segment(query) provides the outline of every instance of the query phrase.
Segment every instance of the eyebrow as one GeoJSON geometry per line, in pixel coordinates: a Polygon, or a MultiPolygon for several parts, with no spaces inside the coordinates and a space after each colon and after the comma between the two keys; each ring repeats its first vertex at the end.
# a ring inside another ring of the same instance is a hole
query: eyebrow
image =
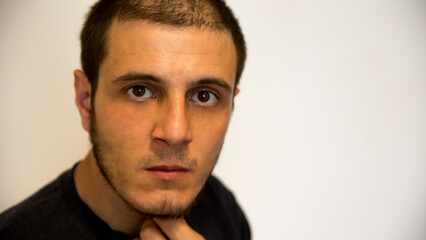
{"type": "MultiPolygon", "coordinates": [[[[128,73],[119,77],[112,82],[116,83],[119,82],[134,81],[141,80],[146,81],[150,81],[158,83],[163,83],[167,82],[160,78],[150,74],[138,73],[128,73]]],[[[220,78],[212,78],[208,77],[206,78],[202,78],[194,82],[190,83],[190,86],[203,85],[203,84],[214,85],[221,87],[227,91],[230,92],[232,91],[232,88],[227,82],[220,78]]]]}
{"type": "Polygon", "coordinates": [[[225,89],[226,91],[231,92],[232,90],[231,86],[222,79],[218,78],[202,78],[190,85],[204,85],[202,84],[211,85],[216,85],[225,89]]]}
{"type": "Polygon", "coordinates": [[[137,73],[128,73],[119,77],[112,82],[116,83],[119,82],[134,81],[138,80],[153,81],[159,83],[159,82],[163,82],[163,80],[159,78],[149,74],[137,73]]]}

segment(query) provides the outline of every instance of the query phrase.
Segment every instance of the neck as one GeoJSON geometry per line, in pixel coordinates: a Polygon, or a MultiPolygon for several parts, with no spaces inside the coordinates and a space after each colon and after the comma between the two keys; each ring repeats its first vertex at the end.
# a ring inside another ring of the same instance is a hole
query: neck
{"type": "Polygon", "coordinates": [[[98,217],[108,224],[111,229],[122,232],[128,235],[134,236],[138,235],[144,219],[141,215],[130,207],[109,184],[101,172],[96,162],[96,160],[92,152],[89,152],[85,159],[76,167],[74,174],[74,179],[78,194],[80,197],[98,217]]]}

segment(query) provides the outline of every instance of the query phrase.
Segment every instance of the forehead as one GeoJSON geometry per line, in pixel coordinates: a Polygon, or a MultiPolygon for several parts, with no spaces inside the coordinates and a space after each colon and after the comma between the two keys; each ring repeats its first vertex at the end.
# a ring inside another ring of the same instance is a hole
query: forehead
{"type": "Polygon", "coordinates": [[[132,20],[123,22],[114,21],[108,32],[107,55],[100,67],[100,73],[107,72],[108,76],[117,76],[131,72],[142,72],[159,76],[169,80],[171,76],[180,77],[183,79],[198,77],[207,77],[197,75],[215,75],[222,78],[232,86],[235,79],[237,59],[235,47],[231,35],[227,32],[207,30],[194,27],[176,27],[168,25],[153,23],[141,20],[132,20]]]}

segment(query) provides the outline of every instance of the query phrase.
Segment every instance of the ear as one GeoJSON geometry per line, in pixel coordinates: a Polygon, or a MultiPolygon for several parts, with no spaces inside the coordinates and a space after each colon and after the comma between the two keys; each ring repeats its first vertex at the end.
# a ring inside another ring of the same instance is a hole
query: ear
{"type": "Polygon", "coordinates": [[[88,79],[86,75],[82,71],[78,70],[74,70],[74,78],[75,98],[75,102],[80,114],[83,128],[87,131],[89,132],[90,130],[90,120],[91,98],[91,84],[88,79]]]}
{"type": "Polygon", "coordinates": [[[238,89],[237,87],[234,92],[234,97],[238,95],[240,91],[239,87],[238,89]]]}

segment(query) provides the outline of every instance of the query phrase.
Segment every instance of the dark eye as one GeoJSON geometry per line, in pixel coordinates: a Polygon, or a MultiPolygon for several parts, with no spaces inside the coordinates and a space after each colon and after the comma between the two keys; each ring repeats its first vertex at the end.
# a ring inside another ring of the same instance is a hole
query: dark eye
{"type": "Polygon", "coordinates": [[[204,103],[209,101],[210,97],[210,93],[206,91],[202,91],[198,93],[197,96],[197,97],[199,101],[204,103]]]}
{"type": "Polygon", "coordinates": [[[205,105],[212,105],[216,104],[218,100],[216,96],[216,95],[209,91],[203,90],[201,91],[199,91],[192,96],[191,99],[192,100],[200,104],[205,105]]]}
{"type": "Polygon", "coordinates": [[[146,87],[139,85],[138,86],[134,86],[128,89],[127,92],[131,97],[138,99],[145,99],[154,97],[154,95],[151,90],[150,90],[146,87]]]}

